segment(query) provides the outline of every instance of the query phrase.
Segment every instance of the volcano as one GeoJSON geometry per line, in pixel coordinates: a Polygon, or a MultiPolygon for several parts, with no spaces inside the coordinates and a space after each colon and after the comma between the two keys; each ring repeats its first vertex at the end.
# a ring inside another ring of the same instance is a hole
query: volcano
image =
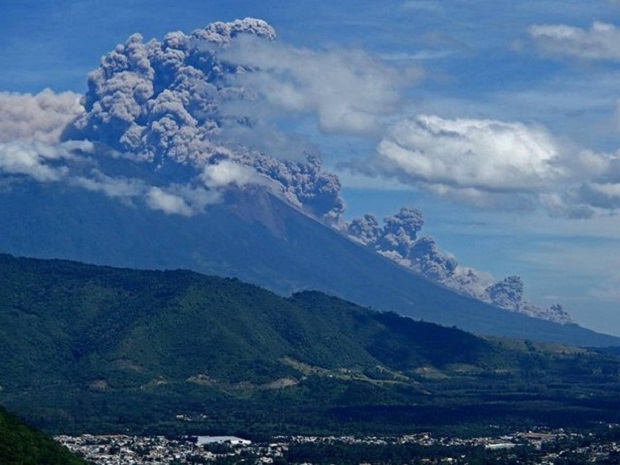
{"type": "Polygon", "coordinates": [[[500,309],[433,283],[364,247],[304,213],[272,193],[262,188],[229,190],[221,203],[209,205],[203,214],[187,218],[123,204],[96,193],[35,183],[22,183],[0,195],[0,222],[7,226],[0,236],[0,250],[16,255],[43,258],[62,258],[102,265],[147,269],[189,269],[203,273],[235,278],[262,286],[283,295],[305,290],[319,290],[378,310],[393,311],[412,318],[460,328],[474,333],[563,343],[580,346],[607,346],[620,344],[619,338],[597,333],[574,324],[559,324],[500,309]]]}
{"type": "MultiPolygon", "coordinates": [[[[479,333],[596,346],[620,344],[620,339],[596,333],[572,324],[559,324],[518,313],[528,306],[520,304],[524,286],[516,276],[489,287],[471,269],[461,275],[455,260],[439,252],[432,238],[416,236],[424,221],[416,208],[404,208],[381,228],[372,214],[348,224],[343,218],[345,205],[338,176],[322,170],[321,154],[310,143],[290,134],[269,118],[275,95],[298,87],[314,93],[304,67],[283,67],[283,54],[300,64],[318,57],[276,45],[276,31],[263,20],[248,18],[227,23],[217,22],[187,34],[177,31],[147,42],[137,33],[102,57],[99,67],[88,75],[88,92],[77,101],[74,94],[54,96],[50,91],[34,96],[38,111],[24,111],[24,127],[39,128],[27,137],[0,143],[0,252],[39,258],[62,258],[95,264],[147,269],[182,269],[242,279],[284,295],[303,290],[318,290],[364,305],[479,333]],[[276,84],[273,96],[264,94],[276,84]]],[[[374,120],[367,117],[383,109],[372,95],[381,95],[387,105],[394,97],[387,80],[368,70],[368,59],[354,54],[346,64],[347,74],[363,89],[374,89],[368,95],[341,91],[348,98],[334,120],[322,118],[321,124],[329,130],[367,126],[374,120]]],[[[330,66],[345,65],[330,55],[330,66]]],[[[25,101],[13,96],[17,108],[25,101]]],[[[558,305],[554,314],[564,316],[558,305]]],[[[296,101],[304,103],[303,92],[296,101]]]]}

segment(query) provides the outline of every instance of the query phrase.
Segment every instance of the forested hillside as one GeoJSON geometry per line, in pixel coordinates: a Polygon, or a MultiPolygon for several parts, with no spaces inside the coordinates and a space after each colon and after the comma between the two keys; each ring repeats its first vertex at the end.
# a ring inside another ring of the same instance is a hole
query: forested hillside
{"type": "Polygon", "coordinates": [[[24,424],[0,406],[0,464],[5,465],[85,465],[84,461],[74,456],[65,448],[56,442],[24,424]]]}
{"type": "Polygon", "coordinates": [[[499,420],[585,423],[596,420],[615,420],[620,361],[617,357],[559,345],[478,337],[460,330],[412,320],[389,312],[377,312],[316,291],[299,292],[287,298],[235,279],[210,277],[187,271],[144,271],[93,266],[58,260],[36,260],[0,255],[0,361],[2,365],[0,402],[37,425],[52,431],[90,432],[147,431],[167,432],[289,432],[399,430],[412,425],[486,424],[499,420]]]}

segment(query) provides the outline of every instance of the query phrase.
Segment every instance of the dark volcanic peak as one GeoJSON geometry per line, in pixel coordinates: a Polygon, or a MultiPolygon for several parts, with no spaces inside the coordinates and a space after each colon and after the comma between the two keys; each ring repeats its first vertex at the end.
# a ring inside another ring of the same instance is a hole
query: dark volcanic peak
{"type": "MultiPolygon", "coordinates": [[[[308,51],[279,44],[272,26],[261,20],[248,18],[227,23],[217,22],[187,34],[177,31],[147,42],[137,33],[101,58],[100,66],[89,74],[87,95],[61,94],[46,91],[34,96],[1,96],[3,106],[15,110],[0,124],[0,195],[7,197],[0,205],[1,222],[11,226],[0,238],[0,250],[25,255],[68,258],[112,265],[187,268],[205,272],[238,276],[282,292],[313,287],[383,308],[390,304],[371,297],[382,293],[371,288],[397,287],[398,301],[419,302],[421,293],[402,289],[421,288],[417,276],[496,306],[563,323],[571,321],[566,311],[545,311],[525,302],[509,302],[509,296],[489,276],[458,264],[455,258],[442,253],[432,237],[418,237],[423,225],[422,212],[406,206],[380,224],[370,213],[346,225],[340,217],[345,207],[337,175],[323,171],[317,148],[279,128],[276,114],[294,117],[312,114],[322,132],[352,135],[372,130],[375,116],[383,114],[396,104],[399,79],[392,71],[361,52],[308,51]],[[331,226],[359,244],[343,244],[341,236],[320,226],[331,226]],[[396,271],[382,259],[386,257],[407,269],[396,271]],[[405,280],[416,284],[386,285],[405,280]],[[369,250],[378,256],[368,259],[369,250]]],[[[404,308],[405,314],[433,314],[433,321],[455,324],[442,316],[454,312],[431,303],[434,311],[404,308]]]]}
{"type": "Polygon", "coordinates": [[[258,284],[285,295],[304,289],[320,290],[361,304],[479,333],[567,343],[582,346],[616,345],[616,338],[599,334],[572,324],[561,325],[502,310],[427,280],[370,249],[353,242],[262,189],[228,191],[223,203],[209,206],[202,215],[186,218],[145,209],[133,208],[95,193],[57,189],[54,185],[22,184],[13,188],[10,202],[0,203],[0,215],[4,223],[13,225],[0,236],[1,249],[28,256],[70,258],[92,263],[139,268],[185,268],[222,276],[231,276],[258,284]]]}

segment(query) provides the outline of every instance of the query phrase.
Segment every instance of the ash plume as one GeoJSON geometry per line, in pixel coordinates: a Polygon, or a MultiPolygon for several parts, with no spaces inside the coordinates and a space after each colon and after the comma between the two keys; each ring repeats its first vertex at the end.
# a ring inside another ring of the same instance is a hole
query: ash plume
{"type": "Polygon", "coordinates": [[[416,241],[411,248],[408,257],[411,263],[411,267],[423,275],[434,281],[443,282],[448,280],[454,276],[458,263],[454,258],[446,256],[440,252],[434,240],[430,237],[426,236],[416,241]]]}
{"type": "Polygon", "coordinates": [[[398,213],[384,219],[384,227],[377,245],[378,250],[385,252],[395,252],[403,258],[407,258],[411,249],[416,241],[417,234],[421,229],[424,223],[422,218],[422,214],[418,209],[407,207],[402,207],[398,213]]]}
{"type": "Polygon", "coordinates": [[[381,227],[374,214],[366,214],[361,218],[354,219],[345,227],[345,233],[353,240],[362,244],[431,281],[452,289],[458,292],[507,310],[523,313],[533,317],[546,319],[560,323],[571,323],[572,319],[559,303],[546,310],[524,300],[524,284],[519,276],[511,276],[497,281],[490,275],[465,266],[461,266],[455,258],[440,251],[434,239],[429,236],[418,237],[424,223],[422,214],[418,209],[411,207],[402,207],[399,212],[384,219],[381,227]]]}
{"type": "Polygon", "coordinates": [[[366,214],[361,218],[356,218],[349,223],[347,227],[347,232],[350,237],[364,245],[374,245],[377,243],[378,239],[382,233],[382,229],[379,224],[375,216],[371,214],[366,214]]]}
{"type": "MultiPolygon", "coordinates": [[[[345,208],[340,195],[340,183],[335,175],[321,171],[321,157],[308,150],[278,158],[243,144],[243,139],[235,136],[253,131],[254,127],[263,124],[251,115],[231,115],[230,108],[251,100],[254,94],[238,83],[238,78],[254,72],[253,68],[236,64],[224,58],[242,36],[269,43],[277,39],[274,29],[262,20],[248,18],[227,23],[217,22],[187,35],[181,32],[168,33],[161,42],[154,39],[147,42],[137,33],[102,58],[100,66],[88,75],[88,90],[83,99],[84,110],[63,133],[63,140],[83,139],[99,143],[151,168],[152,174],[162,180],[193,184],[208,189],[223,188],[222,180],[238,185],[250,183],[267,184],[290,202],[319,218],[336,220],[345,208]]],[[[180,208],[184,215],[189,210],[180,208]]],[[[166,198],[155,194],[156,199],[166,198]]]]}
{"type": "MultiPolygon", "coordinates": [[[[88,75],[88,89],[83,98],[71,92],[59,94],[47,90],[35,95],[0,94],[0,173],[3,177],[0,187],[10,189],[11,184],[26,179],[41,183],[58,183],[100,194],[127,204],[147,208],[167,215],[194,216],[223,199],[223,190],[258,184],[327,224],[344,232],[352,239],[432,281],[507,309],[537,314],[543,311],[522,300],[523,284],[511,278],[495,283],[491,276],[460,265],[454,258],[441,252],[432,237],[418,237],[424,223],[420,210],[406,206],[380,223],[370,213],[347,224],[340,218],[345,206],[340,194],[341,185],[337,175],[323,171],[318,150],[311,143],[278,129],[277,117],[311,116],[322,133],[367,136],[381,129],[379,117],[393,112],[399,101],[399,91],[408,73],[399,73],[360,51],[310,51],[276,43],[276,31],[263,20],[248,18],[229,22],[216,22],[188,34],[173,31],[160,40],[145,40],[137,33],[102,57],[99,67],[88,75]]],[[[477,150],[498,131],[510,134],[509,141],[539,141],[535,155],[523,149],[514,164],[495,163],[499,172],[513,173],[522,164],[539,166],[542,181],[559,175],[549,162],[557,152],[544,131],[521,126],[423,117],[395,126],[390,140],[383,140],[379,153],[392,162],[383,165],[386,170],[402,165],[411,168],[411,157],[398,158],[411,152],[416,165],[430,167],[428,173],[411,173],[411,179],[444,180],[440,167],[449,167],[458,187],[470,188],[471,177],[462,178],[462,170],[454,170],[452,145],[466,137],[479,165],[487,166],[494,153],[477,150]],[[437,166],[419,160],[424,154],[448,161],[437,166]],[[444,143],[438,150],[437,137],[444,143]],[[427,154],[416,147],[427,147],[427,154]]],[[[616,193],[602,183],[582,193],[603,203],[616,193]]],[[[618,157],[591,156],[583,161],[596,166],[616,166],[618,157]]],[[[558,211],[564,208],[562,200],[549,197],[546,202],[558,211]]],[[[477,184],[495,188],[496,178],[476,179],[477,184]]],[[[548,310],[557,319],[567,318],[561,306],[548,310]]],[[[516,181],[537,186],[539,180],[524,175],[516,181]]]]}
{"type": "Polygon", "coordinates": [[[487,294],[492,302],[496,305],[502,308],[514,310],[518,309],[522,303],[523,298],[524,286],[520,277],[516,276],[510,276],[495,284],[487,288],[487,294]]]}

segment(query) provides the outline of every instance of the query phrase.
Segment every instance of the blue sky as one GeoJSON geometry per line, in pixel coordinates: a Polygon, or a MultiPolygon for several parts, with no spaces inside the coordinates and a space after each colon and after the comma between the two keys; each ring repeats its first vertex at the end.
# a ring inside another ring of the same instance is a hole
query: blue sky
{"type": "Polygon", "coordinates": [[[524,279],[527,299],[545,307],[559,301],[582,325],[620,335],[620,220],[616,214],[620,196],[620,2],[611,0],[575,1],[433,0],[369,1],[229,1],[3,0],[0,4],[0,26],[4,33],[0,46],[0,93],[35,94],[48,87],[55,92],[86,92],[86,74],[98,66],[100,57],[138,31],[147,39],[161,39],[167,32],[179,30],[188,33],[211,22],[248,17],[263,18],[276,29],[279,41],[289,48],[340,57],[355,53],[383,75],[364,95],[366,120],[339,127],[330,123],[334,108],[327,102],[306,102],[306,110],[282,127],[301,134],[321,149],[326,167],[340,175],[349,218],[373,211],[380,219],[407,204],[422,209],[426,222],[424,232],[433,236],[442,250],[454,254],[461,263],[500,277],[516,273],[524,279]]]}

